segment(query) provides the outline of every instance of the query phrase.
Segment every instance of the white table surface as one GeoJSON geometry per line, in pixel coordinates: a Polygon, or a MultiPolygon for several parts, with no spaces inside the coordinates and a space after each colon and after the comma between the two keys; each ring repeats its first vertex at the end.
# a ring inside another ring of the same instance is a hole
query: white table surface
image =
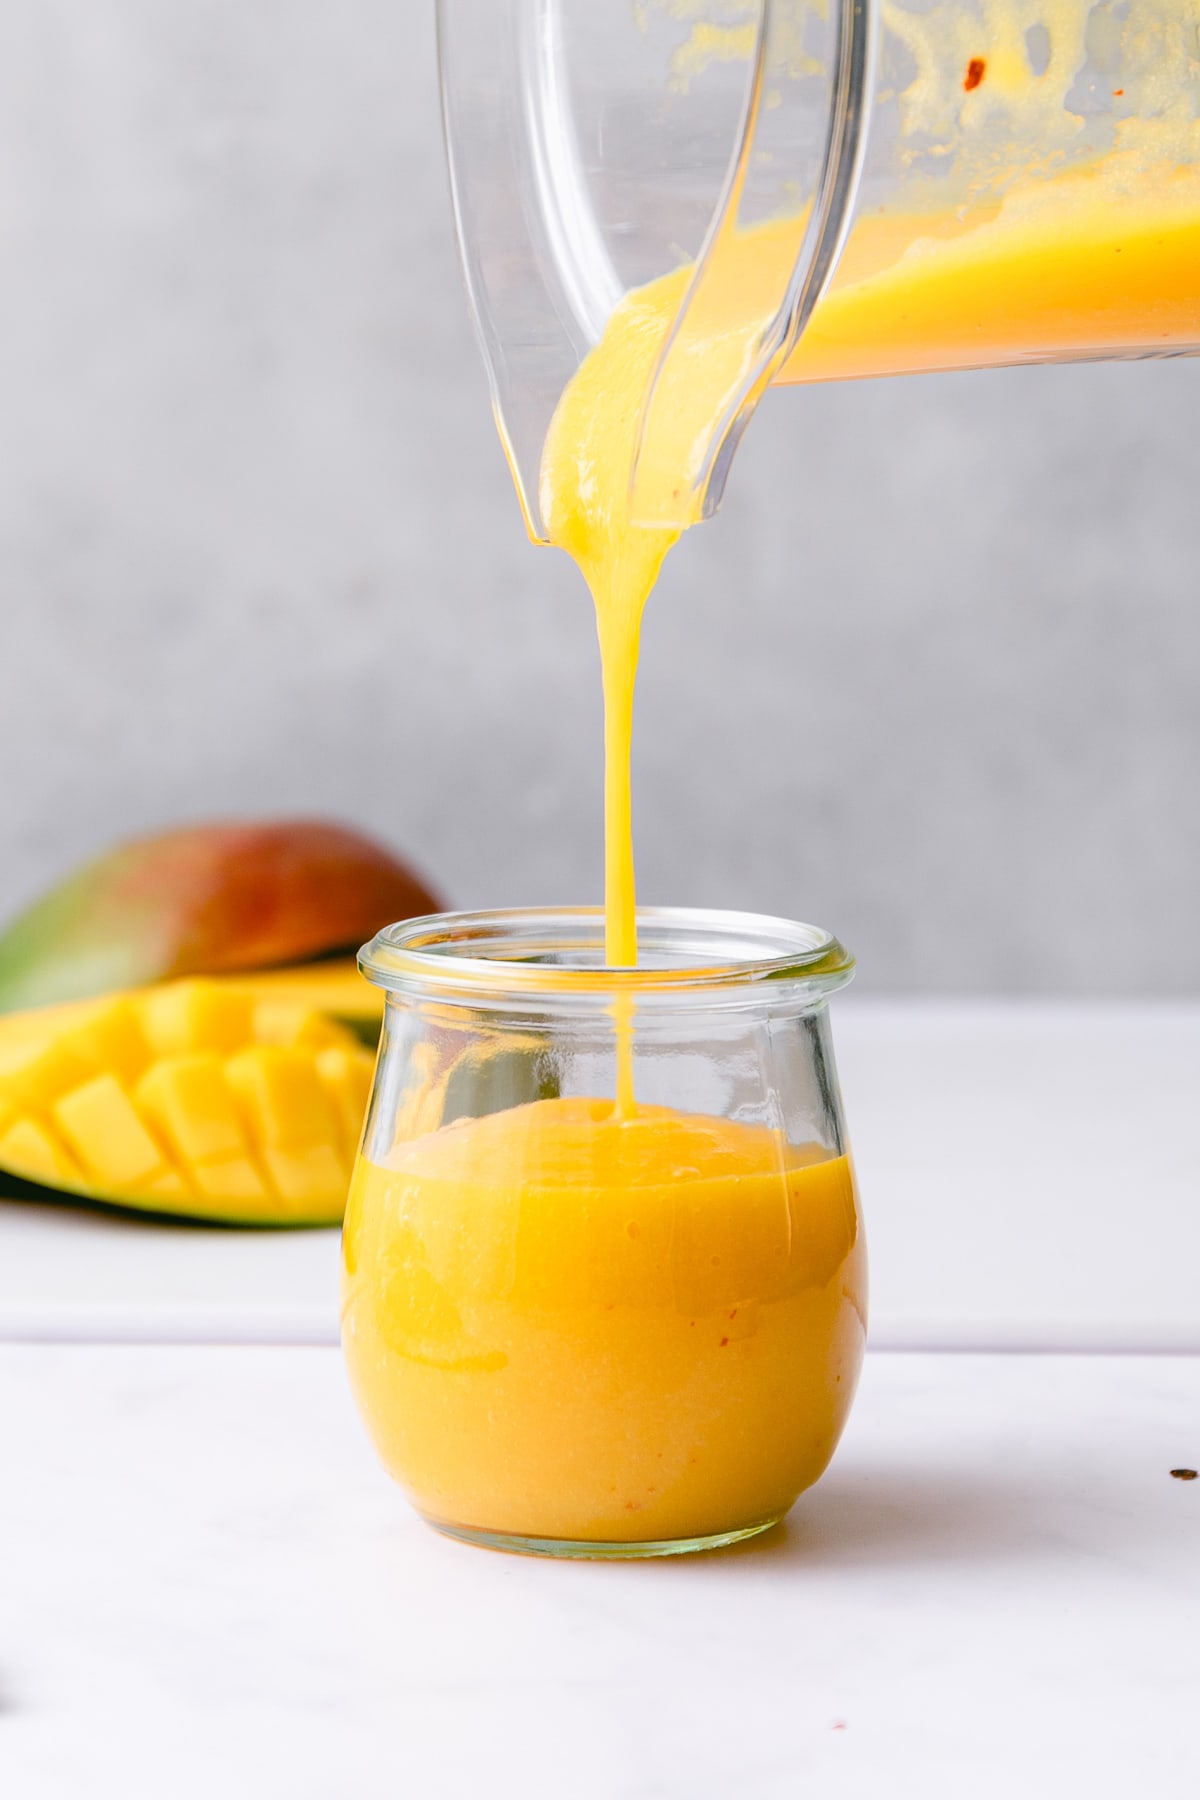
{"type": "Polygon", "coordinates": [[[968,1349],[1200,1350],[1199,1007],[880,1004],[851,999],[837,1008],[836,1038],[872,1245],[874,1349],[843,1449],[826,1479],[761,1545],[688,1562],[620,1567],[544,1564],[453,1545],[422,1526],[375,1464],[344,1385],[336,1339],[337,1234],[220,1232],[0,1201],[0,1399],[0,1794],[6,1800],[325,1799],[718,1800],[1009,1800],[1193,1791],[1200,1748],[1200,1485],[1171,1479],[1170,1468],[1200,1464],[1200,1355],[963,1355],[968,1349]],[[940,1348],[941,1354],[880,1354],[879,1345],[940,1348]]]}
{"type": "MultiPolygon", "coordinates": [[[[861,1180],[872,1266],[872,1342],[881,1348],[1200,1350],[1200,1006],[873,1003],[851,994],[834,1004],[835,1036],[849,1123],[861,1180]]],[[[243,1233],[156,1225],[72,1209],[0,1201],[0,1339],[330,1344],[336,1342],[337,1234],[243,1233]]]]}
{"type": "Polygon", "coordinates": [[[826,1478],[760,1546],[662,1565],[553,1565],[447,1542],[419,1523],[375,1464],[353,1413],[336,1351],[311,1349],[26,1346],[0,1348],[3,1526],[0,1532],[0,1792],[14,1800],[332,1800],[731,1800],[1070,1800],[1195,1793],[1200,1742],[1200,1485],[1171,1479],[1171,1467],[1200,1462],[1200,1359],[872,1354],[843,1448],[826,1478]]]}

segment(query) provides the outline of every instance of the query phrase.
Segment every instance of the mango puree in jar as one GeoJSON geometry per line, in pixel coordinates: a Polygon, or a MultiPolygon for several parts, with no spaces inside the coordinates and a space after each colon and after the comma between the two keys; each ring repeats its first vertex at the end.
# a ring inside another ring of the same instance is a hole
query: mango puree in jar
{"type": "Polygon", "coordinates": [[[827,1466],[846,1419],[862,1354],[865,1264],[851,1164],[814,1146],[797,1150],[766,1128],[646,1106],[621,1121],[611,1101],[560,1099],[456,1123],[397,1147],[382,1165],[359,1162],[345,1223],[344,1345],[353,1384],[384,1463],[428,1519],[453,1528],[570,1542],[672,1542],[752,1529],[779,1518],[827,1466]]]}

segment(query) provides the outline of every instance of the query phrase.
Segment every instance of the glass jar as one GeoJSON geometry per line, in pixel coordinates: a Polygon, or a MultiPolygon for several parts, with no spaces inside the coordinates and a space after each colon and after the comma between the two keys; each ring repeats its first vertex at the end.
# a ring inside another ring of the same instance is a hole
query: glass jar
{"type": "Polygon", "coordinates": [[[852,960],[831,935],[807,925],[737,914],[649,909],[638,916],[643,963],[630,971],[603,967],[603,914],[582,908],[446,915],[390,926],[361,953],[360,967],[387,999],[375,1085],[347,1208],[343,1242],[342,1338],[353,1391],[382,1461],[427,1521],[451,1535],[496,1547],[560,1555],[636,1557],[714,1548],[768,1529],[827,1467],[853,1397],[866,1337],[866,1253],[830,1040],[827,999],[852,976],[852,960]]]}

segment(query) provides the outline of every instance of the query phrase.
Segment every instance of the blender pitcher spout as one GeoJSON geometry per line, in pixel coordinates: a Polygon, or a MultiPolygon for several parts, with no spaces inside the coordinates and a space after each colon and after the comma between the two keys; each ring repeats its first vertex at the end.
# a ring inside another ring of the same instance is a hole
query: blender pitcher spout
{"type": "Polygon", "coordinates": [[[797,8],[783,0],[762,0],[743,122],[724,194],[675,321],[660,352],[646,397],[631,479],[630,518],[639,525],[681,530],[718,510],[737,447],[759,401],[792,352],[838,262],[852,219],[862,168],[873,71],[874,0],[842,0],[832,8],[832,35],[823,92],[817,98],[802,77],[813,74],[813,64],[797,60],[797,8]],[[689,365],[721,338],[739,347],[717,407],[712,382],[706,384],[688,466],[678,464],[679,416],[688,409],[689,365]],[[747,257],[744,234],[770,222],[773,227],[771,252],[747,257]]]}
{"type": "Polygon", "coordinates": [[[498,428],[531,536],[547,542],[539,495],[542,449],[564,391],[628,294],[662,277],[688,270],[641,399],[630,485],[630,522],[679,529],[716,510],[744,425],[794,346],[837,260],[852,215],[870,107],[874,0],[545,0],[439,0],[439,43],[444,123],[460,252],[498,428]],[[687,430],[687,466],[679,466],[680,408],[687,409],[689,364],[715,330],[726,342],[725,375],[687,430]],[[770,252],[748,269],[737,256],[737,236],[767,220],[779,221],[770,252]]]}

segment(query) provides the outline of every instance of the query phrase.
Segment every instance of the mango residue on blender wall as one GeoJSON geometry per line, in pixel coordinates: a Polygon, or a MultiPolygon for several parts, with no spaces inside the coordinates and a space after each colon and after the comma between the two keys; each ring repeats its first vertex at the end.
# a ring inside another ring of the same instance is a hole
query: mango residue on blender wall
{"type": "MultiPolygon", "coordinates": [[[[1119,10],[1090,0],[947,0],[920,10],[885,0],[879,12],[883,68],[899,82],[874,100],[895,132],[884,182],[861,200],[840,265],[777,381],[802,382],[1100,356],[1169,354],[1200,348],[1200,9],[1195,0],[1140,0],[1119,10]]],[[[727,24],[713,28],[711,0],[649,0],[650,6],[692,26],[674,59],[678,80],[691,83],[713,60],[746,55],[761,0],[730,0],[727,24]]],[[[760,291],[791,230],[783,220],[741,234],[741,297],[760,291]]],[[[784,60],[790,76],[804,67],[805,20],[827,12],[811,0],[783,0],[784,60]]],[[[739,275],[729,280],[728,307],[738,307],[739,275]]]]}

